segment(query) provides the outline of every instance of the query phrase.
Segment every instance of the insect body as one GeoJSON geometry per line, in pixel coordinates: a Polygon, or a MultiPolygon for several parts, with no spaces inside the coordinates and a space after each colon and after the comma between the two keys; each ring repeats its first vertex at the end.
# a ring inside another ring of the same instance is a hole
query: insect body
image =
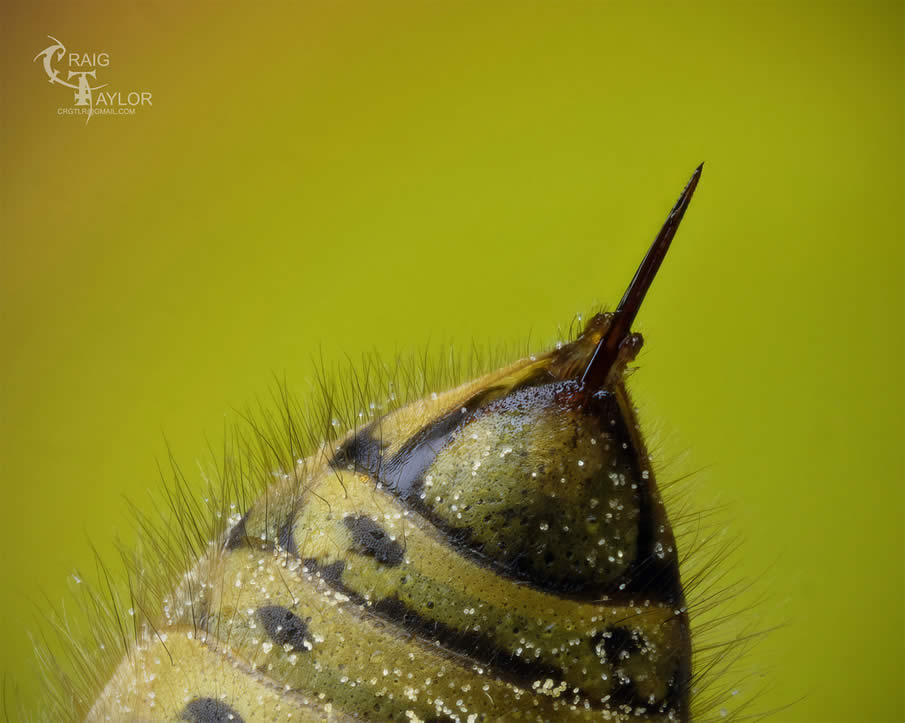
{"type": "Polygon", "coordinates": [[[622,375],[642,344],[630,326],[698,183],[698,167],[615,312],[595,316],[575,341],[549,353],[521,360],[438,395],[407,404],[328,444],[288,470],[197,560],[117,668],[87,714],[90,721],[130,717],[204,722],[227,720],[419,720],[423,721],[684,720],[689,716],[691,641],[675,543],[622,375]]]}

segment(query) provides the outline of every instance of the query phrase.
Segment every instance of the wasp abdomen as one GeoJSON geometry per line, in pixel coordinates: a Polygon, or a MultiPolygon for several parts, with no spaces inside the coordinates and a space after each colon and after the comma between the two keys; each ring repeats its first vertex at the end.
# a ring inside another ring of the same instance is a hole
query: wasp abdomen
{"type": "Polygon", "coordinates": [[[697,183],[698,169],[614,314],[595,315],[579,338],[554,352],[525,359],[446,392],[402,406],[297,464],[266,471],[279,479],[199,558],[164,606],[164,615],[122,663],[91,712],[96,719],[134,715],[195,720],[299,717],[303,720],[402,720],[419,721],[688,720],[691,640],[673,536],[623,380],[623,372],[640,347],[641,337],[630,332],[631,322],[697,183]]]}
{"type": "Polygon", "coordinates": [[[429,418],[419,426],[410,424],[408,407],[385,417],[347,440],[300,484],[291,480],[269,500],[267,513],[256,507],[243,523],[253,538],[275,540],[290,559],[303,561],[303,571],[397,629],[453,653],[522,690],[531,691],[551,680],[559,704],[597,709],[675,713],[684,709],[687,683],[687,621],[672,589],[639,590],[634,574],[651,555],[661,564],[676,564],[672,546],[657,560],[645,530],[652,529],[653,479],[641,461],[617,394],[599,393],[588,399],[571,380],[525,385],[525,379],[550,379],[550,375],[536,375],[537,363],[525,362],[475,395],[470,387],[454,390],[431,401],[429,418]],[[274,531],[293,529],[291,541],[274,531]]]}
{"type": "MultiPolygon", "coordinates": [[[[277,681],[294,694],[280,704],[313,719],[363,712],[372,719],[581,720],[603,717],[684,718],[687,714],[690,646],[673,541],[622,384],[590,393],[573,379],[560,379],[559,354],[522,362],[444,394],[397,410],[350,437],[332,454],[326,448],[287,474],[226,533],[223,544],[193,570],[185,595],[190,605],[169,616],[162,627],[176,648],[202,644],[208,664],[219,663],[238,695],[223,701],[245,717],[268,702],[249,705],[246,694],[277,681]]],[[[179,708],[209,696],[209,687],[188,688],[179,708]]],[[[149,651],[164,643],[151,638],[149,651]]]]}

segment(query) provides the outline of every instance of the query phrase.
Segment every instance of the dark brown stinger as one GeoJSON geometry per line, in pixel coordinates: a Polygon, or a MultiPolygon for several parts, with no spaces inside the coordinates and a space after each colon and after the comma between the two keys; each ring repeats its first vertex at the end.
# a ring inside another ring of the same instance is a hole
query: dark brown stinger
{"type": "Polygon", "coordinates": [[[606,382],[609,373],[618,356],[620,345],[630,335],[632,325],[647,292],[665,256],[697,186],[703,167],[703,162],[695,170],[648,251],[625,292],[614,314],[609,327],[598,344],[582,376],[581,383],[584,388],[601,389],[606,382]]]}

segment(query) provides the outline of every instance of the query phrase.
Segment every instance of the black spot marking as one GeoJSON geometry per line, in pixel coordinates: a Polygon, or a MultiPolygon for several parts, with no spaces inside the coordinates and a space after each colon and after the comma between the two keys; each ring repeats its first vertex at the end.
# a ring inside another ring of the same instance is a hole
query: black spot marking
{"type": "Polygon", "coordinates": [[[341,560],[328,565],[321,566],[315,558],[309,558],[304,560],[303,564],[309,570],[316,573],[327,583],[333,587],[338,588],[342,587],[342,574],[344,570],[345,563],[341,560]]]}
{"type": "Polygon", "coordinates": [[[249,509],[229,532],[226,539],[225,548],[228,550],[234,550],[246,544],[247,536],[246,524],[251,512],[249,509]]]}
{"type": "MultiPolygon", "coordinates": [[[[589,642],[597,655],[603,654],[607,663],[617,671],[633,656],[641,654],[641,647],[632,632],[622,627],[609,626],[603,631],[592,637],[589,642]]],[[[688,678],[685,672],[679,669],[670,681],[666,695],[656,704],[656,709],[662,712],[671,710],[679,712],[687,710],[688,694],[687,688],[688,678]]],[[[636,687],[634,681],[624,675],[617,675],[614,680],[616,686],[610,696],[609,703],[614,706],[651,707],[651,702],[642,697],[636,687]]]]}
{"type": "Polygon", "coordinates": [[[179,719],[193,723],[243,723],[242,717],[232,708],[224,702],[208,697],[196,698],[188,703],[182,711],[179,719]]]}
{"type": "Polygon", "coordinates": [[[591,645],[599,655],[601,645],[607,662],[613,665],[618,665],[625,655],[630,655],[640,650],[631,632],[623,628],[610,626],[604,632],[598,633],[591,639],[591,645]]]}
{"type": "Polygon", "coordinates": [[[298,651],[307,652],[309,648],[303,645],[307,638],[308,627],[306,623],[289,610],[283,607],[274,605],[258,608],[255,613],[258,620],[264,628],[268,635],[276,644],[283,646],[288,644],[298,651]]]}
{"type": "Polygon", "coordinates": [[[397,541],[391,539],[388,533],[368,516],[345,516],[343,522],[351,533],[356,546],[354,550],[359,554],[373,557],[379,562],[391,567],[398,566],[403,561],[404,551],[397,541]]]}

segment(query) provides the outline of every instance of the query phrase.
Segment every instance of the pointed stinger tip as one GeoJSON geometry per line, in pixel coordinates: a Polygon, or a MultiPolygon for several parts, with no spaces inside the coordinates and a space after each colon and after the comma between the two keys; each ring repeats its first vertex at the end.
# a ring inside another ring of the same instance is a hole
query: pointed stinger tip
{"type": "Polygon", "coordinates": [[[666,254],[698,184],[704,164],[702,161],[693,173],[635,274],[614,314],[610,325],[597,347],[582,377],[582,384],[598,390],[604,385],[609,372],[616,360],[620,344],[631,333],[631,327],[650,286],[666,254]]]}

